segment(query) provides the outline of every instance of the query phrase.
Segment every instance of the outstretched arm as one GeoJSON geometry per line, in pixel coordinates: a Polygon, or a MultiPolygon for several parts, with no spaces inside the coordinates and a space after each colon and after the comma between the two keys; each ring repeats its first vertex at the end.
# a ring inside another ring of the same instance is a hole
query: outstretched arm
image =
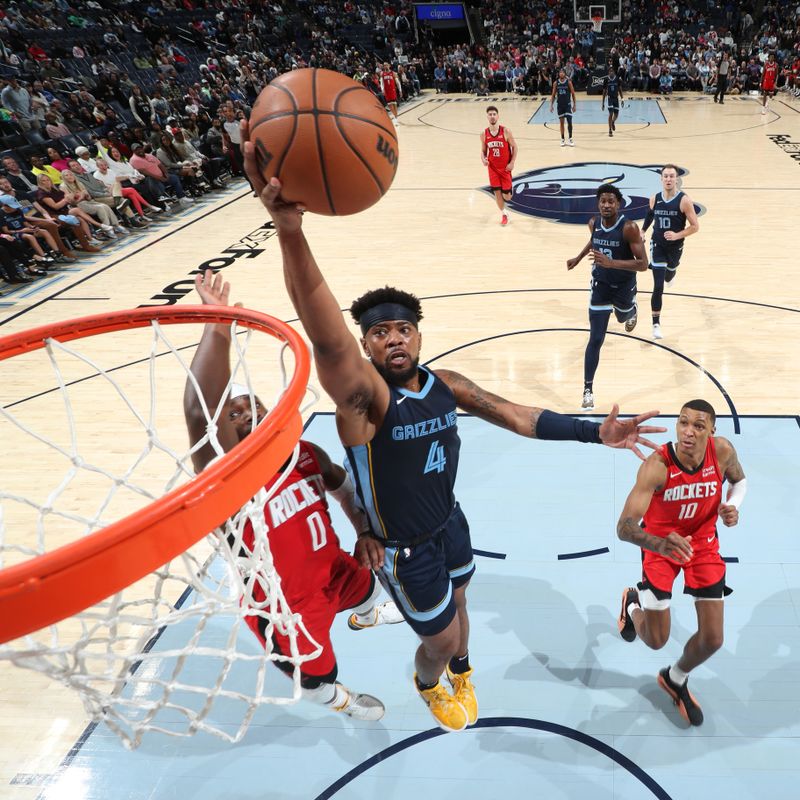
{"type": "Polygon", "coordinates": [[[664,432],[666,428],[640,425],[645,421],[658,415],[659,411],[651,411],[624,421],[618,421],[618,405],[614,406],[610,414],[601,424],[553,412],[543,408],[520,405],[485,390],[466,377],[450,370],[437,370],[436,375],[447,384],[453,393],[458,407],[486,421],[525,437],[546,440],[564,440],[603,444],[615,448],[630,449],[640,458],[644,458],[639,449],[639,444],[656,450],[657,445],[645,438],[642,434],[664,432]]]}
{"type": "MultiPolygon", "coordinates": [[[[229,324],[208,323],[204,327],[204,331],[190,366],[191,373],[196,380],[210,417],[213,417],[230,379],[229,355],[231,340],[231,329],[229,324]]],[[[206,435],[209,420],[192,381],[187,377],[184,394],[183,408],[190,442],[193,447],[206,435]]],[[[205,275],[196,275],[195,286],[204,304],[229,306],[230,287],[220,274],[214,275],[211,270],[206,270],[205,275]]],[[[238,441],[235,429],[224,412],[219,418],[217,436],[222,449],[227,453],[238,441]]],[[[193,466],[198,473],[217,455],[211,443],[207,443],[192,454],[193,466]]]]}
{"type": "Polygon", "coordinates": [[[658,553],[680,564],[689,561],[692,556],[691,537],[684,537],[673,531],[663,538],[647,533],[641,526],[640,522],[650,504],[653,494],[663,486],[667,478],[667,466],[658,454],[653,454],[640,466],[636,482],[627,499],[617,525],[618,539],[630,542],[643,549],[658,553]]]}
{"type": "Polygon", "coordinates": [[[389,391],[387,386],[363,355],[358,342],[348,329],[337,302],[319,268],[302,231],[302,207],[284,202],[280,196],[281,184],[275,177],[267,185],[257,166],[254,144],[250,142],[247,122],[242,120],[241,129],[246,172],[254,189],[274,221],[281,249],[285,282],[290,298],[313,347],[318,376],[323,387],[336,404],[339,415],[369,427],[367,414],[375,408],[384,409],[388,403],[389,391]]]}
{"type": "Polygon", "coordinates": [[[481,159],[484,166],[488,166],[487,147],[485,137],[485,131],[482,131],[480,135],[481,147],[481,159]]]}

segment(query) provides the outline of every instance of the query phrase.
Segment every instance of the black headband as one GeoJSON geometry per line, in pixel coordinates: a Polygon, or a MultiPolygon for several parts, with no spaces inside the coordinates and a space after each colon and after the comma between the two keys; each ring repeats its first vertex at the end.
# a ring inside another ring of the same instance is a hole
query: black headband
{"type": "Polygon", "coordinates": [[[391,302],[384,302],[366,310],[359,318],[359,323],[363,336],[367,333],[370,328],[379,323],[394,320],[405,320],[411,322],[416,327],[418,324],[418,318],[416,313],[406,306],[399,303],[391,302]]]}

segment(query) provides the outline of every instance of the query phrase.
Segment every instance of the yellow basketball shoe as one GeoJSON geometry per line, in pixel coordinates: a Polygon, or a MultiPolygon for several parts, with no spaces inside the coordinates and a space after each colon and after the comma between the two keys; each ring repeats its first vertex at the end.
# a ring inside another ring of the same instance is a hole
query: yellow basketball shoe
{"type": "Polygon", "coordinates": [[[467,672],[459,674],[453,673],[448,665],[446,669],[447,677],[454,691],[454,696],[467,713],[468,725],[474,724],[478,718],[478,703],[473,684],[470,679],[474,669],[470,668],[467,672]]]}
{"type": "Polygon", "coordinates": [[[421,697],[428,707],[437,723],[441,728],[447,731],[459,731],[464,729],[468,723],[467,713],[463,706],[446,689],[440,682],[430,689],[423,690],[418,687],[415,673],[414,678],[414,685],[421,697]]]}

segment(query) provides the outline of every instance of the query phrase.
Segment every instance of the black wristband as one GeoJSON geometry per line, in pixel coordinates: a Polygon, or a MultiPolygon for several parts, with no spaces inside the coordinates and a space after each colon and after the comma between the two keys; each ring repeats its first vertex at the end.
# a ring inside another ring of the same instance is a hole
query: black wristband
{"type": "Polygon", "coordinates": [[[536,430],[536,438],[543,440],[569,440],[587,443],[602,443],[599,432],[601,424],[544,410],[537,421],[536,430]]]}

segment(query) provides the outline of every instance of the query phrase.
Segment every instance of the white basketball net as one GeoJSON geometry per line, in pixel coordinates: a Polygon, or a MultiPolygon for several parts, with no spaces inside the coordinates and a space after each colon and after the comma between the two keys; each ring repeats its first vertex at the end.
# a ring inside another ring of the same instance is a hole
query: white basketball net
{"type": "MultiPolygon", "coordinates": [[[[118,594],[58,624],[0,646],[0,659],[40,672],[77,690],[91,719],[104,722],[134,749],[148,730],[183,737],[202,730],[230,741],[240,741],[258,707],[266,703],[291,704],[300,698],[299,665],[321,653],[297,654],[297,638],[301,633],[312,641],[298,616],[287,607],[270,553],[263,510],[269,497],[263,489],[222,529],[212,531],[190,550],[118,594]],[[273,629],[289,637],[292,652],[282,655],[271,651],[273,629]],[[266,651],[244,621],[253,615],[263,619],[266,651]],[[249,519],[255,533],[253,552],[243,545],[243,528],[249,519]],[[294,666],[292,683],[270,664],[282,660],[294,666]],[[254,586],[260,585],[267,599],[261,603],[252,599],[254,586]]],[[[53,434],[30,422],[26,410],[37,398],[4,407],[0,397],[0,439],[26,457],[17,463],[7,456],[0,478],[0,568],[15,564],[98,530],[133,509],[143,507],[194,476],[180,404],[190,362],[154,320],[149,357],[136,364],[132,382],[118,366],[103,368],[98,357],[81,354],[73,347],[49,339],[44,351],[55,373],[57,389],[46,396],[51,416],[62,406],[65,425],[55,424],[53,434]],[[102,402],[114,402],[113,425],[96,433],[102,402]],[[131,438],[131,427],[139,430],[135,446],[128,451],[120,442],[131,438]],[[86,385],[94,399],[108,397],[86,411],[86,385]],[[78,507],[76,496],[93,496],[92,508],[78,507]],[[70,379],[81,367],[88,376],[70,379]]],[[[251,349],[252,330],[239,335],[233,323],[231,379],[253,391],[245,358],[251,349]]],[[[223,453],[215,434],[218,412],[211,417],[203,399],[208,435],[196,447],[210,443],[220,457],[223,453]]],[[[278,356],[280,380],[272,408],[287,384],[284,347],[278,356]]],[[[174,328],[197,340],[198,325],[180,325],[174,328]]],[[[297,452],[269,494],[274,494],[296,461],[297,452]]],[[[72,342],[85,350],[106,336],[72,342]]],[[[267,346],[280,347],[270,336],[261,336],[267,346]]]]}

